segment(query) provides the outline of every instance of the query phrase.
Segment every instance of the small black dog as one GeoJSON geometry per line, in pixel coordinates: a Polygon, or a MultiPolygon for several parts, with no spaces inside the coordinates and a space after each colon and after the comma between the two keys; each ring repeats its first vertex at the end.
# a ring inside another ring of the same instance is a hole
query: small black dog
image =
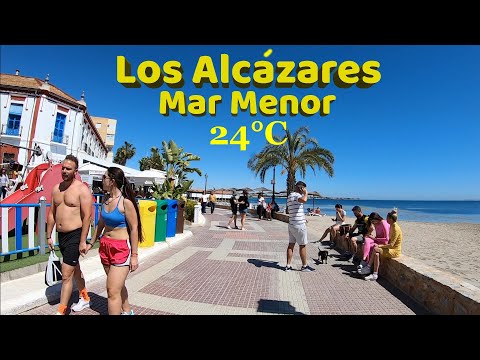
{"type": "Polygon", "coordinates": [[[326,265],[327,264],[328,256],[328,251],[326,250],[320,250],[319,248],[318,257],[318,261],[321,261],[321,265],[322,264],[325,262],[326,265]]]}

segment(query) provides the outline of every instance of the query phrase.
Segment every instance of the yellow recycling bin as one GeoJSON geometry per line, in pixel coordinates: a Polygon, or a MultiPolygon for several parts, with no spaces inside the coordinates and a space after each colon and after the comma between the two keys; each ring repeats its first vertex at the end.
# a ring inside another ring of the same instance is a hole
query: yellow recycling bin
{"type": "Polygon", "coordinates": [[[141,243],[139,243],[139,247],[149,247],[154,246],[155,233],[156,215],[157,205],[156,201],[148,200],[139,200],[138,203],[139,207],[140,217],[142,227],[144,236],[144,241],[141,243]]]}

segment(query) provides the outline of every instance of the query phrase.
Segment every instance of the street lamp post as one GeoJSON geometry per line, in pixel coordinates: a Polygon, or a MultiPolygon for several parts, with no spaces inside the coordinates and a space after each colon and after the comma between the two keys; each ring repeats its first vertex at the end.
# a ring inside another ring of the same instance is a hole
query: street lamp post
{"type": "Polygon", "coordinates": [[[272,202],[276,201],[275,200],[275,171],[276,167],[274,167],[273,172],[273,179],[271,181],[273,193],[272,194],[272,202]]]}
{"type": "Polygon", "coordinates": [[[207,183],[208,175],[209,174],[205,173],[205,194],[207,190],[207,183]]]}

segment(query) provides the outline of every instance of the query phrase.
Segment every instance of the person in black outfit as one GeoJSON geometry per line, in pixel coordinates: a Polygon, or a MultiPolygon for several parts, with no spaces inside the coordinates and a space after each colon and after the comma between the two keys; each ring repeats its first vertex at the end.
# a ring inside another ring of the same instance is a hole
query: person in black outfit
{"type": "Polygon", "coordinates": [[[231,225],[233,221],[236,229],[238,229],[236,221],[237,221],[237,210],[238,212],[237,197],[236,192],[233,192],[231,197],[229,201],[230,201],[231,211],[232,211],[232,215],[227,225],[227,229],[231,229],[231,225]]]}
{"type": "Polygon", "coordinates": [[[240,230],[245,230],[244,226],[245,224],[246,215],[248,211],[249,206],[248,193],[246,190],[243,190],[243,194],[239,198],[237,203],[238,205],[238,211],[240,212],[241,218],[241,225],[240,230]]]}

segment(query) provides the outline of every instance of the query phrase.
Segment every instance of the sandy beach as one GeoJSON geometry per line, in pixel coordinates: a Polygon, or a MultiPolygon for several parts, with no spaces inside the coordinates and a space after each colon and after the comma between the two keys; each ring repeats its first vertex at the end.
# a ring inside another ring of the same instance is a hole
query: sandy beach
{"type": "MultiPolygon", "coordinates": [[[[398,222],[404,234],[402,250],[403,254],[423,261],[430,266],[452,273],[469,283],[480,288],[480,224],[466,223],[430,223],[401,221],[401,215],[398,222]]],[[[309,238],[310,241],[318,240],[326,228],[333,224],[330,216],[307,216],[309,233],[319,235],[315,238],[309,238]]],[[[353,224],[355,218],[347,217],[346,223],[353,224]]]]}

